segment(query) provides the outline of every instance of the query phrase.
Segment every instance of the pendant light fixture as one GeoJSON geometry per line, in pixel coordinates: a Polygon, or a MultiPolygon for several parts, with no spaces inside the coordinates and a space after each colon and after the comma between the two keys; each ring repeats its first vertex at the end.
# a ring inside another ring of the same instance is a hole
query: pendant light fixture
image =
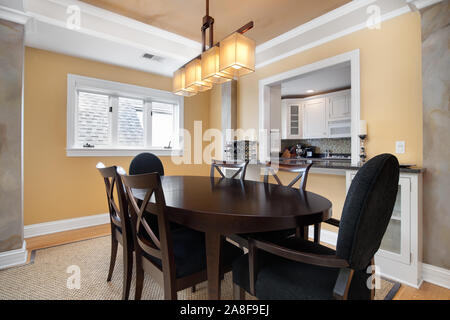
{"type": "Polygon", "coordinates": [[[178,95],[187,96],[191,96],[197,93],[211,89],[213,85],[223,83],[255,71],[255,41],[242,35],[253,27],[253,21],[242,27],[219,43],[214,44],[213,39],[213,35],[214,19],[209,14],[209,0],[206,0],[206,14],[203,18],[202,33],[202,54],[189,62],[174,73],[173,80],[173,92],[178,95]],[[209,46],[208,51],[206,45],[206,32],[209,28],[209,46]]]}
{"type": "Polygon", "coordinates": [[[208,90],[212,88],[212,84],[208,82],[202,81],[202,72],[201,59],[197,58],[189,62],[186,66],[186,88],[196,90],[194,91],[200,92],[208,90]]]}
{"type": "Polygon", "coordinates": [[[186,72],[185,68],[182,68],[177,70],[174,74],[173,79],[173,93],[183,96],[188,96],[186,97],[192,96],[196,94],[195,90],[186,88],[186,82],[185,75],[186,77],[186,72]]]}

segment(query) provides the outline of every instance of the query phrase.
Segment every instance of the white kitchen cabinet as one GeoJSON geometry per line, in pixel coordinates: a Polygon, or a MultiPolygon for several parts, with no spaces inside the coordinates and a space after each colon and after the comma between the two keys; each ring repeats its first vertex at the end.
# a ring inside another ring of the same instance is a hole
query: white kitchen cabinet
{"type": "Polygon", "coordinates": [[[282,101],[282,139],[307,139],[330,138],[347,138],[351,137],[351,89],[337,92],[326,94],[309,98],[297,99],[286,99],[282,101]]]}
{"type": "Polygon", "coordinates": [[[288,99],[283,101],[282,108],[283,109],[282,116],[282,139],[303,139],[303,119],[302,104],[301,100],[295,99],[288,99]]]}
{"type": "Polygon", "coordinates": [[[316,98],[314,99],[309,99],[304,101],[303,108],[303,138],[308,139],[327,138],[328,136],[327,110],[326,105],[326,98],[316,98]]]}
{"type": "Polygon", "coordinates": [[[351,118],[351,90],[346,90],[341,92],[333,94],[327,97],[328,107],[328,116],[329,120],[346,120],[351,118]]]}
{"type": "MultiPolygon", "coordinates": [[[[404,283],[414,287],[419,287],[422,280],[421,264],[422,256],[421,248],[422,246],[422,204],[421,197],[422,175],[401,173],[399,181],[399,187],[396,201],[391,219],[381,243],[380,249],[375,256],[375,262],[379,269],[381,275],[404,283]]],[[[356,175],[356,171],[346,171],[347,192],[352,180],[356,175]]]]}

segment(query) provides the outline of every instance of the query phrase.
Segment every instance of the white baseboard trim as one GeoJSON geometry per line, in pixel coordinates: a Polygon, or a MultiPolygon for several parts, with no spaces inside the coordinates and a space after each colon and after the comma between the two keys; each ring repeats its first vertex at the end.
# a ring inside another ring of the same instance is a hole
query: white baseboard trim
{"type": "MultiPolygon", "coordinates": [[[[321,231],[320,238],[321,242],[331,245],[336,246],[338,234],[335,232],[323,229],[321,231]]],[[[314,237],[314,226],[310,226],[309,229],[309,237],[312,238],[314,237]]]]}
{"type": "Polygon", "coordinates": [[[104,213],[106,214],[101,214],[72,219],[60,220],[50,222],[24,226],[24,238],[28,238],[38,236],[60,232],[65,231],[72,230],[110,223],[109,213],[104,213]]]}
{"type": "Polygon", "coordinates": [[[450,289],[450,270],[431,265],[423,263],[422,264],[422,272],[423,280],[425,281],[445,288],[450,289]]]}
{"type": "Polygon", "coordinates": [[[24,240],[23,243],[22,248],[14,250],[3,252],[0,253],[0,270],[24,264],[26,263],[28,255],[26,248],[26,243],[24,240]]]}

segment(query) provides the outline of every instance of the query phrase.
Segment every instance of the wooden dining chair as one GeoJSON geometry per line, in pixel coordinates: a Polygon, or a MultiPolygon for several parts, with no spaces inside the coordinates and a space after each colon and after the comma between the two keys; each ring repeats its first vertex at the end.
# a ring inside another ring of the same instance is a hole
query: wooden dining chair
{"type": "Polygon", "coordinates": [[[216,169],[222,178],[226,178],[226,176],[221,169],[225,168],[238,169],[231,177],[231,179],[234,179],[240,175],[240,180],[243,181],[245,180],[246,172],[249,161],[228,161],[212,160],[210,173],[210,177],[214,177],[216,169]]]}
{"type": "MultiPolygon", "coordinates": [[[[164,298],[173,300],[177,299],[177,292],[195,285],[207,280],[205,234],[188,228],[171,229],[167,214],[167,209],[159,173],[151,173],[142,175],[126,176],[121,176],[124,185],[131,205],[131,215],[134,228],[136,260],[136,290],[135,297],[137,301],[141,298],[145,273],[149,273],[155,281],[159,283],[164,289],[164,298]],[[157,231],[147,223],[148,215],[156,215],[158,223],[157,231]],[[143,190],[145,194],[144,200],[139,204],[133,194],[133,190],[143,190]]],[[[227,272],[231,270],[231,263],[244,253],[229,243],[224,241],[221,253],[222,272],[227,272]]]]}
{"type": "Polygon", "coordinates": [[[398,190],[399,174],[399,163],[395,156],[388,154],[382,154],[368,161],[358,172],[352,182],[345,201],[339,228],[336,250],[294,236],[275,243],[254,239],[249,239],[249,253],[236,261],[233,265],[233,278],[235,298],[244,299],[244,290],[262,300],[300,300],[359,299],[374,299],[375,292],[373,272],[374,256],[378,250],[391,218],[398,190]]]}
{"type": "Polygon", "coordinates": [[[98,163],[97,168],[104,180],[106,190],[107,200],[110,218],[111,232],[111,251],[110,264],[107,281],[111,281],[112,276],[114,269],[116,260],[118,245],[120,243],[123,249],[123,282],[122,299],[127,300],[129,296],[132,274],[133,260],[134,242],[132,233],[131,222],[128,215],[128,204],[122,182],[118,175],[116,166],[106,167],[101,163],[98,163]],[[118,198],[118,204],[114,198],[115,190],[118,198]]]}
{"type": "MultiPolygon", "coordinates": [[[[299,183],[299,190],[304,191],[306,190],[307,181],[309,172],[313,164],[278,164],[278,166],[274,168],[271,163],[267,163],[264,169],[265,170],[264,179],[264,183],[269,183],[269,175],[273,176],[277,184],[283,186],[283,184],[278,176],[277,172],[282,172],[295,173],[297,174],[286,187],[294,188],[297,183],[299,183]]],[[[289,233],[295,233],[296,236],[308,239],[309,230],[308,226],[301,226],[289,233]]],[[[314,224],[314,242],[320,243],[321,223],[316,223],[318,224],[314,224]]],[[[286,235],[286,231],[284,231],[283,234],[286,235]]],[[[272,235],[275,233],[271,233],[272,235]]]]}

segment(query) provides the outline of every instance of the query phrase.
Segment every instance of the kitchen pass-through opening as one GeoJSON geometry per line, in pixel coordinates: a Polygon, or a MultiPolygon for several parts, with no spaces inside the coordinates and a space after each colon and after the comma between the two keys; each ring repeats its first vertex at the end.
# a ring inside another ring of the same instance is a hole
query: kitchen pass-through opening
{"type": "Polygon", "coordinates": [[[260,121],[260,128],[270,133],[267,137],[268,141],[259,145],[271,146],[267,148],[260,148],[260,157],[262,161],[272,160],[279,157],[300,159],[345,161],[354,164],[358,164],[360,142],[358,136],[358,129],[360,118],[360,83],[359,50],[347,53],[292,70],[259,81],[260,121]]]}

